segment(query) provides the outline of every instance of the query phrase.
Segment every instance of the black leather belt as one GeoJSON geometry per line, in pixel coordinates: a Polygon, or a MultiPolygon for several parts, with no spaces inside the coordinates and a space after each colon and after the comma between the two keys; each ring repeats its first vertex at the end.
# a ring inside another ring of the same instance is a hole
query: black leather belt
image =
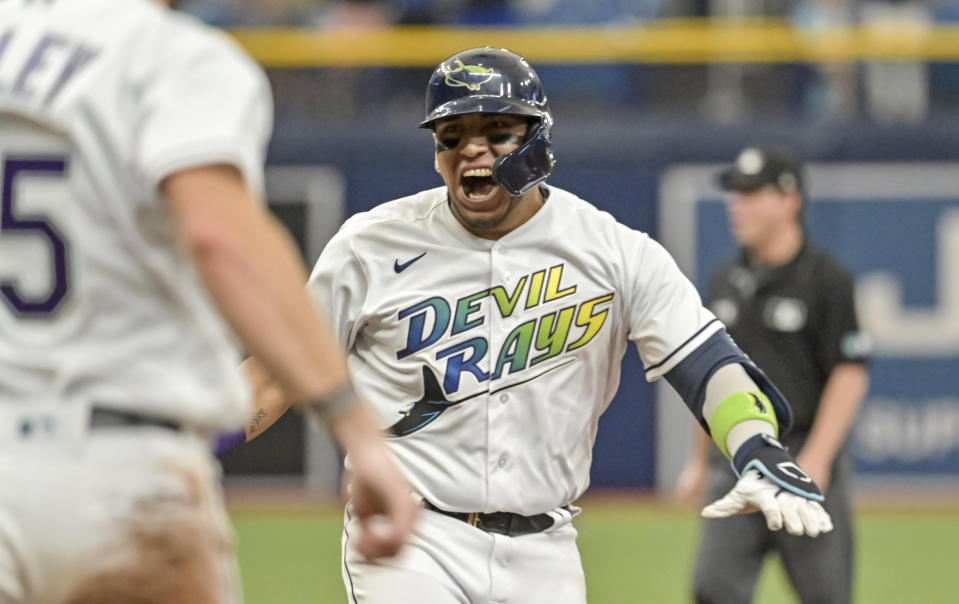
{"type": "Polygon", "coordinates": [[[514,536],[519,536],[538,533],[552,527],[555,521],[550,515],[544,513],[532,516],[528,516],[507,512],[481,513],[470,513],[452,512],[440,509],[428,501],[423,500],[424,506],[430,510],[462,521],[486,532],[514,536]]]}
{"type": "Polygon", "coordinates": [[[99,407],[93,407],[90,420],[90,426],[95,428],[106,427],[160,427],[176,431],[182,430],[180,424],[173,421],[137,413],[99,407]]]}

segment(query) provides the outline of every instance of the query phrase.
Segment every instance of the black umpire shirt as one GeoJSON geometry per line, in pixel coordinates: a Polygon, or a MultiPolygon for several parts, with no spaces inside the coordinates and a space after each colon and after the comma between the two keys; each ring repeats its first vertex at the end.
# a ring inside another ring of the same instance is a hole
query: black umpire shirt
{"type": "Polygon", "coordinates": [[[836,364],[849,362],[860,363],[866,361],[867,343],[860,333],[854,307],[853,282],[849,273],[824,250],[807,241],[796,256],[786,264],[778,267],[751,265],[744,251],[722,266],[712,278],[708,294],[709,307],[723,323],[734,340],[780,389],[793,408],[795,421],[787,443],[796,452],[810,430],[826,382],[836,364]]]}

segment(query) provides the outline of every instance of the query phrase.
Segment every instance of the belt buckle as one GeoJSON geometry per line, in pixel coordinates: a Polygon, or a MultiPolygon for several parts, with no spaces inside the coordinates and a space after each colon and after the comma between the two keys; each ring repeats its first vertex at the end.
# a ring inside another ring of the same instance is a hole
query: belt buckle
{"type": "Polygon", "coordinates": [[[480,514],[475,512],[471,513],[468,513],[467,518],[467,523],[474,527],[478,527],[480,520],[480,514]]]}

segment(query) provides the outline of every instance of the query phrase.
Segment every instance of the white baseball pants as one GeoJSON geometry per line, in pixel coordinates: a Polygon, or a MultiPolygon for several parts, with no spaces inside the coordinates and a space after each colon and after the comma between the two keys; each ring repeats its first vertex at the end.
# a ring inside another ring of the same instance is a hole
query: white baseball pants
{"type": "Polygon", "coordinates": [[[372,563],[367,562],[350,547],[351,538],[360,529],[348,510],[342,542],[344,550],[343,576],[349,604],[555,604],[586,604],[584,575],[576,542],[577,532],[570,520],[563,520],[544,532],[514,537],[487,533],[464,522],[429,510],[422,510],[410,541],[396,557],[372,563]]]}
{"type": "Polygon", "coordinates": [[[180,604],[238,604],[241,598],[231,532],[222,502],[217,465],[206,442],[199,437],[161,427],[127,426],[89,429],[84,419],[63,418],[47,435],[42,423],[26,431],[8,408],[0,410],[0,600],[0,604],[78,604],[126,601],[129,593],[143,602],[176,602],[180,604]]]}

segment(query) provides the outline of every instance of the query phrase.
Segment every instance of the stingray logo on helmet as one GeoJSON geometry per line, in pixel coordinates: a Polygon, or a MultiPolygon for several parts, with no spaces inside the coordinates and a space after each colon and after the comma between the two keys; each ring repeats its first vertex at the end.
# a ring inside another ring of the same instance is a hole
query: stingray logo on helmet
{"type": "Polygon", "coordinates": [[[481,86],[491,80],[495,74],[494,70],[474,65],[465,65],[458,57],[455,62],[457,68],[447,71],[445,79],[445,83],[449,86],[456,87],[465,87],[469,90],[474,91],[480,90],[481,86]]]}
{"type": "Polygon", "coordinates": [[[553,121],[539,77],[522,56],[507,50],[485,47],[465,50],[443,61],[433,72],[426,90],[426,117],[419,126],[435,130],[436,121],[471,113],[497,113],[523,116],[530,121],[530,127],[524,140],[516,149],[497,158],[492,167],[492,177],[495,183],[514,196],[523,195],[550,176],[554,163],[550,134],[553,121]]]}

